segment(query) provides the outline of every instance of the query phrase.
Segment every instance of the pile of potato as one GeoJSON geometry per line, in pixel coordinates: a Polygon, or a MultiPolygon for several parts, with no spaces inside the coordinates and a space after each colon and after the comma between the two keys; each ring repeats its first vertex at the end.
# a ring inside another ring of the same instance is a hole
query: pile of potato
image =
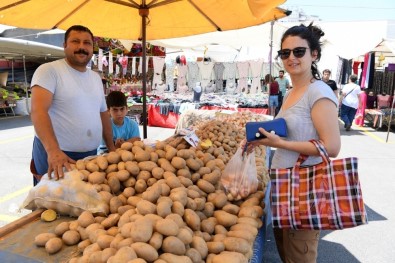
{"type": "MultiPolygon", "coordinates": [[[[204,125],[196,132],[201,139],[210,139],[212,146],[191,148],[180,136],[158,143],[154,147],[145,145],[141,142],[124,143],[120,149],[105,156],[99,156],[94,159],[77,161],[76,168],[80,173],[82,179],[95,187],[100,195],[108,205],[106,213],[96,214],[85,211],[76,220],[59,224],[53,232],[40,234],[36,237],[35,244],[44,247],[49,254],[57,253],[65,245],[77,245],[80,254],[69,262],[154,262],[158,263],[197,262],[247,262],[252,254],[252,247],[259,229],[262,225],[264,189],[263,183],[259,190],[241,201],[230,200],[219,183],[222,171],[244,137],[242,129],[233,123],[213,120],[204,125]]],[[[267,176],[264,155],[265,151],[263,146],[257,160],[261,182],[267,176]]]]}

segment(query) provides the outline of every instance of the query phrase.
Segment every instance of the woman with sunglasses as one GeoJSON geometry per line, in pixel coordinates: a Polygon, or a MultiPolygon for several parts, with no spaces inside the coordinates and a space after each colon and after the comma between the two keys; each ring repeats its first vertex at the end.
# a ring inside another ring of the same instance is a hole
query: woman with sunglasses
{"type": "MultiPolygon", "coordinates": [[[[284,101],[276,118],[285,118],[287,125],[288,137],[282,138],[261,128],[260,130],[267,138],[249,143],[248,150],[259,144],[277,148],[272,159],[271,168],[286,168],[294,166],[300,154],[311,156],[304,163],[304,165],[313,165],[322,161],[317,149],[309,140],[313,139],[322,141],[330,157],[336,157],[340,150],[340,135],[338,121],[338,100],[330,87],[321,80],[317,65],[321,57],[321,44],[320,39],[324,34],[321,29],[311,24],[308,26],[302,25],[289,28],[283,35],[281,41],[281,48],[278,52],[278,56],[282,61],[285,69],[289,74],[292,81],[293,87],[284,97],[284,101]]],[[[317,250],[320,232],[319,230],[296,230],[275,228],[274,233],[279,253],[283,262],[316,262],[317,256],[317,250]]]]}

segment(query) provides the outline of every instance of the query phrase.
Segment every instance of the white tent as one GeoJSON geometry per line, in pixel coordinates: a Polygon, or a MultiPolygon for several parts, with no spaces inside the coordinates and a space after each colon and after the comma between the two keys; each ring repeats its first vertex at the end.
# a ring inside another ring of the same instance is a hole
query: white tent
{"type": "MultiPolygon", "coordinates": [[[[26,72],[26,62],[31,62],[42,63],[54,60],[60,58],[64,57],[64,53],[63,49],[55,46],[40,43],[31,41],[15,39],[7,38],[0,38],[0,60],[11,61],[12,65],[11,70],[12,79],[14,79],[14,61],[23,61],[24,81],[24,86],[27,88],[28,84],[26,72]]],[[[26,98],[26,109],[29,109],[28,100],[26,98]]],[[[28,98],[28,89],[26,89],[26,94],[28,98]]]]}
{"type": "Polygon", "coordinates": [[[37,42],[30,41],[17,39],[7,38],[0,38],[0,59],[6,59],[10,60],[13,59],[18,59],[22,60],[24,57],[26,61],[32,61],[40,63],[64,57],[64,53],[63,48],[58,47],[37,42]]]}
{"type": "MultiPolygon", "coordinates": [[[[276,51],[280,49],[281,35],[290,27],[302,23],[276,21],[273,26],[273,34],[272,39],[270,33],[271,27],[271,23],[266,23],[261,25],[248,28],[223,32],[215,32],[187,37],[152,41],[151,44],[166,47],[167,51],[170,56],[183,54],[192,61],[197,57],[210,57],[217,61],[239,61],[257,59],[263,58],[265,62],[270,62],[270,45],[272,40],[273,47],[272,52],[272,57],[276,58],[276,51]]],[[[377,45],[385,38],[394,38],[395,26],[395,21],[368,21],[346,22],[327,22],[315,21],[314,23],[322,28],[326,35],[322,39],[324,43],[321,61],[318,64],[320,70],[327,68],[333,72],[337,72],[338,62],[339,58],[352,59],[357,59],[366,53],[375,49],[377,45]]],[[[121,41],[126,48],[132,42],[121,41]]],[[[272,59],[277,63],[281,66],[281,60],[272,59]]],[[[311,22],[306,21],[305,25],[311,22]]]]}
{"type": "MultiPolygon", "coordinates": [[[[210,57],[217,61],[223,62],[263,58],[267,62],[270,49],[270,45],[271,37],[270,38],[271,23],[266,23],[261,25],[237,30],[233,30],[221,32],[215,32],[179,38],[167,39],[151,41],[150,43],[154,45],[166,47],[167,53],[172,54],[177,51],[182,52],[192,57],[210,57]]],[[[274,45],[273,50],[277,50],[280,36],[288,27],[282,23],[274,23],[273,28],[273,43],[274,45]]],[[[126,48],[131,46],[132,41],[120,40],[126,48]]]]}
{"type": "Polygon", "coordinates": [[[382,66],[388,63],[395,63],[395,39],[383,39],[375,48],[371,50],[371,51],[376,53],[375,60],[376,58],[376,63],[377,63],[381,66],[382,66]]]}

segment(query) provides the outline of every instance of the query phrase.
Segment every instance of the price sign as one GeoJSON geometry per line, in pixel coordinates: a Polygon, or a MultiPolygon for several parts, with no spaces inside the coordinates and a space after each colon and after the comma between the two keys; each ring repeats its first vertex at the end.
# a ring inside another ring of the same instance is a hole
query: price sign
{"type": "Polygon", "coordinates": [[[194,147],[198,146],[199,140],[199,139],[193,130],[192,132],[190,132],[183,137],[190,145],[194,147]]]}

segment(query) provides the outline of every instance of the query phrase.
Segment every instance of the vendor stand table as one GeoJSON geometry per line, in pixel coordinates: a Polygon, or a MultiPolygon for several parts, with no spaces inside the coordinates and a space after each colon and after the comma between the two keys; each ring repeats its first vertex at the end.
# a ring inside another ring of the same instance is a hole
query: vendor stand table
{"type": "MultiPolygon", "coordinates": [[[[40,217],[44,209],[38,209],[5,226],[0,228],[0,262],[33,263],[43,262],[48,263],[68,262],[73,257],[79,255],[77,245],[71,246],[63,245],[61,251],[53,255],[49,255],[43,247],[38,248],[34,243],[35,236],[42,233],[52,232],[59,223],[75,220],[75,218],[61,216],[54,221],[50,222],[45,222],[41,221],[40,217]]],[[[259,230],[253,246],[253,253],[249,263],[261,263],[263,260],[263,253],[266,240],[267,227],[271,224],[270,193],[270,181],[265,190],[265,195],[263,203],[264,207],[264,213],[262,217],[262,226],[259,230]]],[[[266,164],[269,168],[271,164],[270,161],[271,151],[270,147],[266,147],[266,164]]]]}
{"type": "Polygon", "coordinates": [[[177,123],[180,116],[181,115],[173,112],[170,112],[166,115],[160,113],[160,107],[149,103],[148,108],[148,125],[151,126],[167,128],[175,128],[177,123]]]}
{"type": "Polygon", "coordinates": [[[240,112],[249,111],[258,114],[266,114],[268,113],[268,109],[266,108],[241,108],[239,107],[235,108],[216,106],[204,106],[199,109],[206,110],[234,110],[240,112]]]}
{"type": "MultiPolygon", "coordinates": [[[[38,248],[34,243],[35,236],[41,233],[52,232],[55,227],[62,222],[75,220],[75,218],[61,216],[56,220],[52,222],[44,222],[40,220],[40,216],[43,210],[39,209],[1,228],[0,229],[0,262],[33,263],[43,262],[48,263],[63,262],[67,262],[73,257],[78,255],[77,245],[71,246],[63,245],[61,251],[53,255],[48,254],[43,247],[38,248]]],[[[249,262],[252,263],[258,263],[262,262],[263,256],[264,244],[266,240],[266,229],[271,220],[270,215],[269,196],[270,198],[270,183],[265,191],[264,208],[263,224],[259,231],[253,246],[253,254],[249,262]]]]}
{"type": "MultiPolygon", "coordinates": [[[[169,128],[175,128],[182,114],[178,114],[173,112],[170,112],[166,115],[160,113],[160,107],[153,104],[148,104],[148,125],[151,126],[169,128]]],[[[201,110],[211,110],[215,111],[224,110],[233,110],[238,112],[249,111],[258,114],[267,114],[269,109],[263,108],[234,108],[215,106],[204,106],[198,109],[201,110]]]]}
{"type": "Polygon", "coordinates": [[[44,262],[48,263],[57,262],[68,262],[74,255],[78,255],[77,246],[69,246],[63,245],[62,250],[58,253],[50,256],[43,247],[39,248],[34,244],[35,236],[41,233],[52,232],[55,227],[62,222],[74,220],[73,218],[67,217],[61,217],[52,222],[45,222],[41,221],[40,216],[43,210],[39,209],[1,228],[0,229],[0,262],[31,263],[44,262]]]}
{"type": "Polygon", "coordinates": [[[387,108],[385,109],[366,109],[365,112],[365,119],[370,123],[371,123],[373,128],[378,128],[376,129],[382,128],[383,125],[387,126],[392,125],[395,123],[395,115],[393,115],[391,121],[390,118],[391,108],[387,108]]]}
{"type": "Polygon", "coordinates": [[[365,118],[368,122],[372,124],[372,128],[373,127],[381,128],[382,124],[382,115],[383,115],[381,111],[377,109],[366,109],[365,112],[365,118]]]}

